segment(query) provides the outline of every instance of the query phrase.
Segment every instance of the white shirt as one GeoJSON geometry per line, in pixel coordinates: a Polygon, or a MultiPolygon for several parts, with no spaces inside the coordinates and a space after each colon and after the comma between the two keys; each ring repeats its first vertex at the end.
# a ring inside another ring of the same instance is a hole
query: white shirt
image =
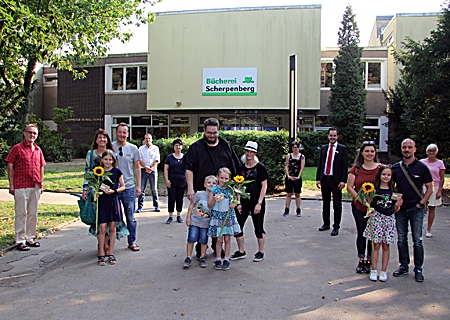
{"type": "Polygon", "coordinates": [[[328,147],[326,155],[326,159],[324,167],[324,173],[326,176],[326,172],[328,161],[328,156],[330,148],[331,146],[333,149],[331,162],[330,173],[329,175],[333,175],[333,163],[337,148],[337,143],[336,141],[332,147],[330,142],[328,147]]]}
{"type": "Polygon", "coordinates": [[[156,161],[160,162],[160,155],[159,148],[155,145],[152,144],[149,148],[147,145],[144,145],[139,148],[139,152],[141,156],[141,161],[147,166],[151,167],[156,161]]]}

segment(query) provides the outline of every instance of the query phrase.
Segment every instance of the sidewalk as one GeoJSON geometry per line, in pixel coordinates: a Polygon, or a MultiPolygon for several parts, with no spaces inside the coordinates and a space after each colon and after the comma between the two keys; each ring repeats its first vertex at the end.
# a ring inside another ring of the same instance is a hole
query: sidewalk
{"type": "MultiPolygon", "coordinates": [[[[185,224],[175,223],[166,226],[167,208],[166,198],[161,198],[161,213],[152,212],[148,200],[142,213],[137,214],[137,242],[141,247],[140,253],[128,250],[124,239],[116,243],[115,257],[119,260],[115,266],[98,267],[96,261],[96,238],[87,235],[87,227],[78,221],[41,240],[42,247],[25,252],[13,250],[0,259],[0,319],[20,319],[42,317],[49,319],[85,319],[106,315],[111,319],[181,319],[227,319],[231,318],[266,319],[450,319],[449,289],[450,285],[450,271],[447,248],[450,241],[448,207],[438,207],[432,239],[424,239],[425,250],[424,283],[415,282],[411,267],[411,274],[398,278],[391,277],[398,264],[396,245],[392,246],[390,262],[388,268],[389,279],[386,283],[369,281],[367,274],[356,274],[355,227],[348,202],[343,204],[343,218],[339,235],[332,238],[328,232],[317,232],[321,222],[321,201],[307,200],[302,202],[303,217],[298,218],[294,215],[282,216],[285,198],[268,197],[265,227],[267,233],[264,260],[256,263],[251,260],[257,248],[250,219],[245,226],[247,259],[232,261],[229,271],[216,271],[213,267],[214,258],[208,248],[207,268],[201,269],[195,259],[189,269],[182,269],[185,253],[187,229],[185,224]]],[[[48,201],[61,201],[75,204],[76,198],[72,196],[48,194],[48,201]]],[[[236,243],[232,238],[231,245],[232,252],[236,251],[236,243]]],[[[0,190],[0,200],[4,196],[0,190]]]]}

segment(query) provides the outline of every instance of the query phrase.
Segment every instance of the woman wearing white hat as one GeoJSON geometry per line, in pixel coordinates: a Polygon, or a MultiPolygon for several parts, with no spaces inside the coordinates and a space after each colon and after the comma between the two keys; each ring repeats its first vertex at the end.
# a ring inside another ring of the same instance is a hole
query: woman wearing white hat
{"type": "Polygon", "coordinates": [[[426,237],[431,239],[432,235],[431,230],[432,226],[435,216],[436,206],[440,206],[442,203],[442,190],[444,182],[445,169],[445,165],[442,160],[437,159],[436,156],[438,152],[438,148],[436,144],[431,144],[426,147],[427,158],[420,160],[427,165],[433,177],[434,191],[432,195],[429,199],[428,211],[429,211],[427,228],[426,237]]]}
{"type": "Polygon", "coordinates": [[[265,196],[267,188],[268,174],[265,166],[258,159],[256,155],[258,151],[258,143],[249,140],[244,148],[245,153],[243,163],[239,167],[236,174],[243,176],[245,180],[253,180],[253,182],[246,185],[246,190],[250,195],[250,199],[240,199],[241,205],[236,206],[238,210],[237,219],[242,230],[241,234],[235,235],[239,250],[234,253],[229,260],[236,260],[246,258],[246,253],[244,249],[244,238],[243,234],[244,226],[248,216],[252,217],[254,229],[258,244],[258,251],[254,256],[253,261],[258,262],[264,260],[265,229],[264,231],[265,200],[265,196]]]}

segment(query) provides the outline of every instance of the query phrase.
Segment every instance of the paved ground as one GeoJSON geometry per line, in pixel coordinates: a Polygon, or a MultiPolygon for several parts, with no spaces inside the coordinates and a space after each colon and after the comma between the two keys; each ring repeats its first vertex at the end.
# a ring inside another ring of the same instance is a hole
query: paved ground
{"type": "MultiPolygon", "coordinates": [[[[266,258],[257,264],[251,259],[257,248],[251,224],[245,227],[247,259],[232,262],[230,271],[214,271],[212,255],[207,256],[208,268],[202,270],[195,261],[189,269],[182,270],[187,232],[185,224],[166,225],[166,203],[162,198],[162,213],[154,213],[147,208],[138,215],[138,242],[142,250],[136,253],[126,249],[126,240],[119,241],[116,249],[117,265],[100,267],[96,263],[96,238],[86,235],[87,227],[80,222],[76,222],[41,240],[42,247],[28,252],[10,251],[0,261],[0,319],[18,319],[35,318],[58,319],[124,318],[139,319],[226,319],[234,318],[267,319],[450,319],[450,274],[449,259],[450,221],[448,207],[438,208],[432,239],[424,239],[426,253],[424,269],[425,283],[416,283],[412,274],[395,279],[390,275],[397,266],[397,246],[392,247],[388,283],[371,282],[366,275],[356,274],[354,270],[357,263],[355,244],[355,229],[349,203],[345,203],[342,226],[339,236],[332,238],[328,232],[318,232],[317,228],[321,225],[321,202],[314,200],[302,201],[303,215],[300,219],[291,215],[285,218],[281,214],[284,204],[283,198],[267,198],[268,212],[266,219],[266,258]]],[[[73,196],[44,193],[43,202],[57,201],[75,203],[73,196]]],[[[236,250],[236,244],[232,240],[232,251],[236,250]]],[[[0,200],[6,199],[0,189],[0,200]]]]}

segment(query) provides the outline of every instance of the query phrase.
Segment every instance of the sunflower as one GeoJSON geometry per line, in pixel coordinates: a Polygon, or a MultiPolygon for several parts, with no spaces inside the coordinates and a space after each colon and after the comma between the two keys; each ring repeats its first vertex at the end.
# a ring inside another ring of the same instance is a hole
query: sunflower
{"type": "Polygon", "coordinates": [[[244,181],[244,177],[242,176],[238,175],[234,177],[234,181],[239,184],[243,182],[244,181]]]}
{"type": "Polygon", "coordinates": [[[99,166],[95,167],[93,170],[93,174],[98,177],[99,177],[103,176],[104,172],[104,171],[103,167],[99,166]]]}
{"type": "Polygon", "coordinates": [[[362,184],[362,187],[364,194],[368,194],[374,191],[374,186],[373,184],[369,182],[366,182],[362,184]]]}

